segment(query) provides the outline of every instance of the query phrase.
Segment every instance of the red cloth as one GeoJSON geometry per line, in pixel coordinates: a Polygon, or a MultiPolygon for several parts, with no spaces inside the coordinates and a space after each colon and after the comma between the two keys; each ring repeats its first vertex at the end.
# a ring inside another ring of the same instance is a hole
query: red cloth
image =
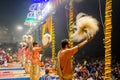
{"type": "Polygon", "coordinates": [[[2,72],[1,70],[0,74],[0,78],[9,78],[14,77],[14,76],[13,72],[2,72]]]}
{"type": "Polygon", "coordinates": [[[6,60],[9,61],[10,59],[10,58],[7,54],[6,56],[6,60]]]}

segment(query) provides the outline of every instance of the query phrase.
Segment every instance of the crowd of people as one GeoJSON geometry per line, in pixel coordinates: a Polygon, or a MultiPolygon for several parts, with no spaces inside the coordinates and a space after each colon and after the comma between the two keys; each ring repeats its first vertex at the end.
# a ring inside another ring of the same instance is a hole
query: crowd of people
{"type": "Polygon", "coordinates": [[[3,64],[5,63],[8,62],[6,63],[18,62],[18,58],[17,60],[18,56],[17,53],[15,54],[10,53],[6,51],[5,50],[0,48],[0,65],[8,66],[3,64]]]}
{"type": "Polygon", "coordinates": [[[104,60],[103,59],[101,60],[94,60],[93,62],[88,60],[89,59],[86,60],[82,63],[77,63],[79,64],[75,65],[74,70],[74,74],[73,75],[76,80],[104,80],[104,60]]]}
{"type": "MultiPolygon", "coordinates": [[[[86,58],[86,60],[87,61],[85,64],[85,60],[82,64],[81,62],[77,64],[73,64],[75,65],[74,68],[74,74],[73,75],[76,80],[104,80],[105,75],[103,74],[105,73],[104,70],[105,66],[104,65],[104,58],[98,58],[100,59],[96,58],[98,59],[95,58],[90,57],[86,58]]],[[[112,74],[111,78],[112,76],[112,80],[120,80],[120,63],[116,63],[114,64],[112,64],[111,69],[112,69],[111,76],[112,74]]],[[[113,63],[113,61],[112,59],[112,63],[113,63]]]]}

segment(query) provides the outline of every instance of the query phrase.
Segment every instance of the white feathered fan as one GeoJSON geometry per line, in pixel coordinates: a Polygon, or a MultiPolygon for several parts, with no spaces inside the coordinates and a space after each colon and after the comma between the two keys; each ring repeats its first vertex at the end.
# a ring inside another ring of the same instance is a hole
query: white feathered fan
{"type": "Polygon", "coordinates": [[[27,35],[23,35],[23,42],[27,42],[28,36],[27,35]]]}
{"type": "Polygon", "coordinates": [[[47,33],[43,35],[42,43],[44,46],[51,42],[51,35],[47,33]]]}
{"type": "Polygon", "coordinates": [[[26,46],[27,46],[27,43],[23,42],[22,42],[19,44],[21,47],[26,46]]]}
{"type": "Polygon", "coordinates": [[[33,41],[33,37],[30,35],[28,35],[28,40],[27,41],[28,43],[32,43],[33,41]]]}
{"type": "Polygon", "coordinates": [[[73,41],[75,42],[79,42],[87,37],[91,35],[94,36],[99,29],[98,26],[98,21],[94,18],[91,16],[87,15],[84,13],[79,13],[76,18],[76,25],[74,25],[74,28],[76,28],[76,30],[72,36],[73,37],[73,41]]]}

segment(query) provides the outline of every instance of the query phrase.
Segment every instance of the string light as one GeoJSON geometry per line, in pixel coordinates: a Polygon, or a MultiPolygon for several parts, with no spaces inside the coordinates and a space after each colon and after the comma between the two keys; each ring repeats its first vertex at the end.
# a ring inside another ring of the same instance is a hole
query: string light
{"type": "Polygon", "coordinates": [[[52,61],[53,65],[55,61],[55,33],[54,22],[52,18],[52,61]]]}

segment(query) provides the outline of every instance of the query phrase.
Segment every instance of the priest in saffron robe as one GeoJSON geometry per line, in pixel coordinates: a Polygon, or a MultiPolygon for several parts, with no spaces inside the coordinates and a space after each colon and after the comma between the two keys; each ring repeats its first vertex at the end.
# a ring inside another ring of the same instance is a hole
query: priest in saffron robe
{"type": "Polygon", "coordinates": [[[57,72],[58,74],[61,78],[61,80],[72,80],[73,72],[72,59],[71,61],[72,55],[73,57],[75,53],[76,54],[81,47],[82,47],[92,39],[92,37],[90,37],[88,38],[82,42],[75,46],[71,48],[69,46],[69,41],[66,39],[62,40],[61,44],[62,48],[58,53],[57,60],[57,72]]]}

